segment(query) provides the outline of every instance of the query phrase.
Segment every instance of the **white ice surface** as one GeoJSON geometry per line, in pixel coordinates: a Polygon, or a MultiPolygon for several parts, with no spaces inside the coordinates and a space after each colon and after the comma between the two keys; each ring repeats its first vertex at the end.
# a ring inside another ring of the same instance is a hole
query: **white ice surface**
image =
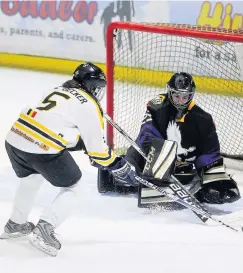
{"type": "MultiPolygon", "coordinates": [[[[87,158],[81,153],[75,152],[73,154],[83,173],[82,186],[80,192],[79,204],[74,215],[57,230],[62,242],[62,248],[57,257],[53,258],[34,250],[28,243],[28,239],[13,241],[0,241],[0,273],[7,273],[78,273],[82,272],[87,273],[140,273],[162,273],[243,273],[243,234],[234,232],[223,227],[209,227],[204,225],[188,210],[176,212],[160,212],[137,208],[137,200],[135,195],[128,196],[102,195],[98,194],[96,187],[96,169],[90,166],[87,158]]],[[[4,141],[6,133],[18,116],[21,108],[29,101],[41,97],[42,91],[62,83],[69,77],[65,76],[6,69],[0,68],[1,103],[0,160],[0,231],[3,228],[11,213],[11,203],[16,188],[19,182],[12,170],[4,148],[4,141]]],[[[43,207],[50,202],[58,191],[46,182],[38,195],[35,206],[29,219],[36,223],[43,207]]],[[[230,211],[235,211],[243,208],[243,203],[242,199],[235,203],[216,207],[230,211]]],[[[243,174],[238,171],[234,176],[239,183],[243,192],[243,174]]]]}

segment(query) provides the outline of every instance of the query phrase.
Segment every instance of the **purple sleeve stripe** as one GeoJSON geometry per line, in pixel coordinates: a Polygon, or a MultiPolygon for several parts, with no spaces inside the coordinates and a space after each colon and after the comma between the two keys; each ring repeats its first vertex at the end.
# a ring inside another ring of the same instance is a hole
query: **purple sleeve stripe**
{"type": "Polygon", "coordinates": [[[150,131],[153,135],[157,137],[162,138],[162,137],[158,130],[151,124],[146,124],[142,126],[139,134],[141,135],[146,130],[150,131]]]}
{"type": "Polygon", "coordinates": [[[147,124],[143,126],[142,127],[139,134],[138,139],[138,143],[140,147],[141,147],[144,141],[147,140],[149,142],[151,138],[157,137],[158,138],[162,138],[161,134],[158,131],[154,126],[150,124],[147,124]]]}
{"type": "Polygon", "coordinates": [[[205,154],[198,157],[195,162],[195,167],[197,168],[201,168],[208,165],[209,164],[219,159],[220,157],[220,152],[218,151],[210,154],[205,154]]]}
{"type": "Polygon", "coordinates": [[[152,138],[156,137],[154,135],[148,132],[146,132],[146,133],[142,135],[139,139],[139,146],[143,145],[141,144],[146,140],[144,139],[151,137],[152,138]]]}

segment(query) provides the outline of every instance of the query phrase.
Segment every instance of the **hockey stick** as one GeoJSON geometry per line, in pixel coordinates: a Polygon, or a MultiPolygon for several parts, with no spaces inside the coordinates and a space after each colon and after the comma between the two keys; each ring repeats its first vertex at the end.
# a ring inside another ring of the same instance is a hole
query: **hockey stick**
{"type": "Polygon", "coordinates": [[[234,231],[239,232],[243,231],[243,228],[239,229],[236,228],[214,217],[213,216],[211,213],[196,206],[195,204],[191,203],[191,204],[178,197],[177,197],[173,194],[170,193],[166,191],[160,187],[138,176],[136,176],[135,179],[142,184],[150,188],[159,192],[164,195],[165,195],[173,200],[178,203],[189,209],[190,209],[198,215],[202,215],[204,217],[212,220],[215,222],[219,223],[219,224],[228,228],[234,231]]]}
{"type": "MultiPolygon", "coordinates": [[[[142,184],[167,196],[176,202],[192,210],[204,223],[210,219],[220,224],[237,232],[243,231],[243,228],[237,229],[231,226],[216,218],[208,211],[204,207],[194,196],[192,196],[190,192],[186,190],[182,184],[173,176],[171,176],[175,183],[171,183],[170,187],[175,194],[172,194],[157,186],[149,181],[145,180],[138,176],[136,176],[136,180],[142,184]]],[[[146,159],[147,159],[145,154],[136,143],[136,142],[131,139],[123,129],[119,126],[106,114],[104,114],[104,118],[119,132],[123,135],[136,150],[146,159]]]]}
{"type": "MultiPolygon", "coordinates": [[[[195,197],[194,198],[191,194],[172,174],[171,178],[173,179],[174,183],[172,181],[169,185],[169,186],[176,196],[190,203],[190,204],[194,202],[199,208],[206,210],[195,197]]],[[[122,134],[138,152],[147,160],[147,156],[145,154],[136,143],[136,142],[132,140],[130,136],[117,124],[106,114],[104,114],[104,116],[108,122],[122,134]]],[[[198,212],[193,211],[199,219],[205,223],[207,222],[209,218],[201,214],[196,213],[198,212]]]]}

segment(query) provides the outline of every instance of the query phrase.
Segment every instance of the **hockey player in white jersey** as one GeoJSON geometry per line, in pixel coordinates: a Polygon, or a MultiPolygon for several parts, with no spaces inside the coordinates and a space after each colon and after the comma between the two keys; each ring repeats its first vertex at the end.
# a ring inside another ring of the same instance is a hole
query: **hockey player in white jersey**
{"type": "Polygon", "coordinates": [[[96,167],[106,166],[116,178],[131,184],[137,184],[134,178],[135,174],[131,165],[124,159],[116,156],[112,150],[107,145],[104,138],[104,126],[102,110],[99,103],[104,94],[106,83],[106,77],[100,68],[91,63],[83,63],[75,70],[72,79],[66,82],[62,86],[55,88],[44,95],[42,101],[35,105],[31,105],[23,109],[7,135],[5,144],[8,155],[15,173],[21,180],[15,196],[12,213],[9,220],[5,226],[1,239],[6,239],[24,236],[32,233],[30,243],[35,247],[50,255],[55,256],[61,247],[61,243],[55,236],[54,230],[58,227],[67,219],[75,205],[75,198],[81,178],[81,171],[68,151],[83,150],[88,154],[91,161],[96,167]],[[53,201],[50,207],[45,209],[36,226],[27,220],[36,195],[42,183],[43,177],[54,186],[60,188],[60,192],[53,201]]]}

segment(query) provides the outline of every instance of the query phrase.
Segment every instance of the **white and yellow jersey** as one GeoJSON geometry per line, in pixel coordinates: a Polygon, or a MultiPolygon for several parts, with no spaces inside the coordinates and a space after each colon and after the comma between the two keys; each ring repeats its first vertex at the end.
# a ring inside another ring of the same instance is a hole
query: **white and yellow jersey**
{"type": "Polygon", "coordinates": [[[110,165],[115,160],[116,156],[112,150],[106,144],[104,136],[104,124],[101,110],[95,99],[83,90],[72,88],[57,87],[45,95],[42,101],[35,106],[26,107],[22,110],[18,119],[13,125],[6,138],[6,141],[13,146],[25,152],[41,154],[53,154],[58,153],[66,148],[76,147],[75,146],[81,136],[89,156],[92,160],[101,165],[106,166],[110,165]]]}

